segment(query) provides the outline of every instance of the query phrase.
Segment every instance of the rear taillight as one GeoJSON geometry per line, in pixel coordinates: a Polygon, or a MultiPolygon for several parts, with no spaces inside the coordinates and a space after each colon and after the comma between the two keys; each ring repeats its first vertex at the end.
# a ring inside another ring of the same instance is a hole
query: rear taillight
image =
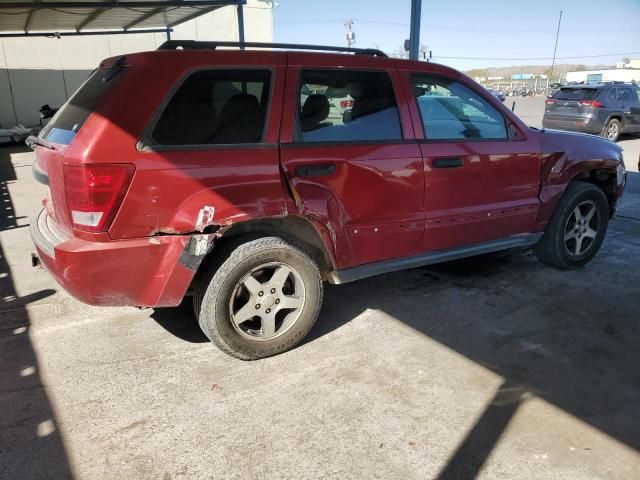
{"type": "Polygon", "coordinates": [[[556,100],[552,99],[546,99],[545,102],[545,104],[549,105],[557,103],[556,102],[556,100]]]}
{"type": "Polygon", "coordinates": [[[64,165],[65,189],[67,205],[71,219],[74,228],[85,231],[92,232],[106,231],[110,225],[121,203],[133,175],[134,169],[133,165],[122,164],[118,165],[64,165]]]}
{"type": "Polygon", "coordinates": [[[583,100],[578,102],[584,106],[589,106],[595,108],[602,108],[603,106],[604,105],[600,102],[596,100],[583,100]]]}
{"type": "Polygon", "coordinates": [[[349,108],[353,107],[354,101],[352,100],[341,100],[340,103],[341,108],[349,108]]]}

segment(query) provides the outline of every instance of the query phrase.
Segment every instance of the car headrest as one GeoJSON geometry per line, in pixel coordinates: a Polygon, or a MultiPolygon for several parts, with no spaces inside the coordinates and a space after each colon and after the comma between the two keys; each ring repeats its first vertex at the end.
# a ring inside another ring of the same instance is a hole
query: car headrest
{"type": "Polygon", "coordinates": [[[300,116],[301,120],[301,127],[303,131],[307,131],[317,125],[328,117],[330,110],[330,105],[327,96],[323,94],[311,94],[306,100],[302,108],[300,116]]]}
{"type": "Polygon", "coordinates": [[[394,106],[395,102],[393,98],[384,97],[372,98],[362,97],[354,99],[354,102],[351,115],[353,120],[368,115],[381,111],[394,106]]]}
{"type": "Polygon", "coordinates": [[[223,123],[226,121],[232,121],[241,116],[260,110],[260,106],[256,96],[249,94],[240,93],[231,97],[225,105],[221,113],[221,118],[223,123]]]}

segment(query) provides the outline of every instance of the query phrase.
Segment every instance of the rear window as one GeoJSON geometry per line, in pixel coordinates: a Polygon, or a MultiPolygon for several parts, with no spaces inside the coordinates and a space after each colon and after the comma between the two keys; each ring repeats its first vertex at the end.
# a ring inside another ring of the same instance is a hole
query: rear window
{"type": "Polygon", "coordinates": [[[201,70],[190,75],[177,90],[158,119],[151,136],[157,145],[166,146],[228,144],[250,144],[261,143],[265,128],[267,111],[270,94],[271,71],[265,70],[244,70],[201,70]]]}
{"type": "Polygon", "coordinates": [[[597,93],[597,89],[575,88],[561,88],[553,97],[554,99],[561,100],[577,101],[586,100],[590,100],[594,99],[597,93]]]}
{"type": "Polygon", "coordinates": [[[69,145],[89,116],[95,109],[98,103],[117,82],[124,65],[124,56],[109,68],[100,68],[93,72],[89,77],[64,105],[57,112],[39,135],[50,142],[69,145]]]}

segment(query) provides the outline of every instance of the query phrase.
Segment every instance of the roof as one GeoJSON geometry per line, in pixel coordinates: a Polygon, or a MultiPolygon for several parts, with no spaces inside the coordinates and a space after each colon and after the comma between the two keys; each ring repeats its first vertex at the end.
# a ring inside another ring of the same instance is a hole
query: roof
{"type": "Polygon", "coordinates": [[[622,86],[631,86],[633,87],[637,85],[631,82],[613,81],[603,81],[605,82],[582,83],[562,85],[561,88],[564,89],[595,89],[611,87],[622,86]]]}
{"type": "Polygon", "coordinates": [[[99,32],[120,33],[129,33],[170,28],[204,14],[229,5],[243,5],[247,0],[66,0],[62,1],[52,0],[36,0],[26,1],[0,0],[0,36],[21,36],[51,34],[71,35],[84,34],[95,34],[99,32]]]}

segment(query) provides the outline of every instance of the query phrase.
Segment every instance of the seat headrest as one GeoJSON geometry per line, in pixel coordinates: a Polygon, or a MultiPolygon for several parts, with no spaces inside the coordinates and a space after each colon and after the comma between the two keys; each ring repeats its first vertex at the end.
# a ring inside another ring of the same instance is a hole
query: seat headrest
{"type": "Polygon", "coordinates": [[[327,96],[323,94],[313,94],[308,97],[303,106],[300,114],[302,131],[310,130],[314,126],[325,120],[329,116],[330,106],[327,96]]]}
{"type": "Polygon", "coordinates": [[[229,117],[236,118],[247,113],[257,111],[261,108],[256,97],[250,94],[239,93],[231,97],[225,105],[221,113],[221,117],[225,120],[229,121],[229,117]]]}
{"type": "Polygon", "coordinates": [[[395,101],[393,98],[385,97],[371,98],[361,97],[355,99],[352,109],[352,119],[355,119],[381,111],[394,106],[395,101]]]}

